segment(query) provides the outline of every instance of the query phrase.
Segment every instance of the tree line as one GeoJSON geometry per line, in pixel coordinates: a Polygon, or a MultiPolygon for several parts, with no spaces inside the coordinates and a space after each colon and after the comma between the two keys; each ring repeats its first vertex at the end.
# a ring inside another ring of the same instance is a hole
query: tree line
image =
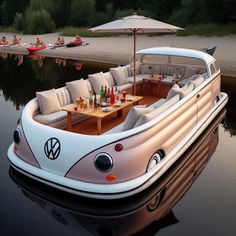
{"type": "Polygon", "coordinates": [[[5,26],[13,26],[18,30],[28,33],[45,33],[52,32],[57,28],[68,26],[89,27],[101,24],[137,12],[138,14],[174,24],[184,27],[188,25],[202,23],[214,23],[227,24],[236,22],[236,17],[235,0],[148,0],[64,0],[22,0],[18,1],[14,0],[0,0],[0,25],[5,26]]]}

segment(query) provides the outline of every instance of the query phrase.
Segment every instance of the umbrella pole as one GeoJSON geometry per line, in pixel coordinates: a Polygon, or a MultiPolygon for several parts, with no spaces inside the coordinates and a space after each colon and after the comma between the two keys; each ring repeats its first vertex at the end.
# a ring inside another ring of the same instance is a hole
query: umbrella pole
{"type": "Polygon", "coordinates": [[[136,31],[138,30],[134,29],[131,31],[133,31],[134,45],[134,58],[133,56],[134,60],[134,77],[133,90],[133,94],[135,97],[136,93],[136,31]]]}

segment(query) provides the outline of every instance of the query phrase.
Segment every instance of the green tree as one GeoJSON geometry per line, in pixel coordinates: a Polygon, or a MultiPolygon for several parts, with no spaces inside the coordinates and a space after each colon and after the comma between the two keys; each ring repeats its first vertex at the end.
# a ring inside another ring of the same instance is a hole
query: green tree
{"type": "Polygon", "coordinates": [[[24,17],[22,13],[20,13],[16,12],[16,15],[14,19],[14,28],[15,26],[16,30],[23,31],[24,29],[24,24],[25,26],[24,21],[24,17]]]}
{"type": "Polygon", "coordinates": [[[166,20],[169,18],[173,11],[180,7],[181,1],[182,0],[155,0],[157,1],[149,0],[140,0],[139,3],[139,7],[143,10],[145,10],[149,12],[150,16],[154,17],[155,19],[162,20],[166,20]]]}
{"type": "Polygon", "coordinates": [[[70,16],[69,23],[74,26],[88,26],[92,24],[94,19],[93,18],[95,10],[95,0],[73,0],[71,1],[70,10],[70,16]]]}
{"type": "Polygon", "coordinates": [[[29,0],[22,0],[18,1],[14,0],[2,0],[1,9],[1,16],[2,24],[5,25],[11,25],[13,22],[15,15],[16,12],[24,12],[29,3],[29,0]]]}
{"type": "Polygon", "coordinates": [[[104,12],[104,9],[107,4],[110,3],[113,5],[111,1],[112,0],[96,0],[96,5],[95,3],[96,11],[104,12]]]}
{"type": "Polygon", "coordinates": [[[0,0],[0,25],[2,25],[2,6],[3,0],[0,0]]]}
{"type": "MultiPolygon", "coordinates": [[[[139,0],[124,0],[126,1],[122,0],[112,0],[112,4],[113,3],[115,9],[125,10],[129,9],[133,9],[135,11],[138,9],[140,4],[139,5],[139,0]]],[[[154,2],[155,2],[155,0],[151,0],[154,2]]]]}
{"type": "Polygon", "coordinates": [[[232,19],[232,14],[230,12],[234,7],[235,3],[233,3],[233,0],[207,0],[209,1],[201,0],[182,0],[181,2],[181,6],[170,18],[171,22],[180,23],[181,23],[182,26],[187,25],[199,23],[227,23],[232,19]]]}
{"type": "Polygon", "coordinates": [[[51,12],[52,19],[53,19],[57,27],[60,27],[68,25],[68,20],[70,16],[70,8],[71,0],[55,0],[54,11],[55,12],[51,12]]]}
{"type": "Polygon", "coordinates": [[[44,9],[35,11],[31,11],[29,8],[26,13],[26,23],[25,32],[27,33],[40,34],[53,32],[55,29],[55,24],[51,18],[49,13],[45,10],[44,9]]]}

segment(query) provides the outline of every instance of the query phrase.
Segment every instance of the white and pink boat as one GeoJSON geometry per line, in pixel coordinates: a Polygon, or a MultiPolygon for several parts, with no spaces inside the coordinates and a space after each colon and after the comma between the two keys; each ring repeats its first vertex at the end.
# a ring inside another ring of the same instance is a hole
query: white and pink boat
{"type": "Polygon", "coordinates": [[[137,59],[136,84],[133,83],[133,63],[124,67],[111,68],[109,72],[93,74],[89,76],[88,80],[79,80],[67,83],[65,87],[41,92],[37,92],[37,97],[29,102],[24,108],[18,125],[14,133],[14,143],[9,147],[8,154],[9,161],[13,168],[34,179],[51,186],[71,193],[91,198],[106,199],[114,199],[127,197],[139,193],[154,183],[187,149],[191,145],[223,108],[227,102],[228,95],[220,91],[221,78],[219,65],[213,57],[203,52],[188,49],[164,47],[146,49],[137,52],[137,59]],[[117,102],[106,109],[99,108],[80,111],[74,109],[75,98],[82,97],[86,100],[93,94],[98,94],[101,86],[115,87],[128,93],[132,92],[132,87],[136,86],[137,96],[128,96],[123,103],[117,102]],[[136,105],[137,101],[141,105],[136,105]]]}

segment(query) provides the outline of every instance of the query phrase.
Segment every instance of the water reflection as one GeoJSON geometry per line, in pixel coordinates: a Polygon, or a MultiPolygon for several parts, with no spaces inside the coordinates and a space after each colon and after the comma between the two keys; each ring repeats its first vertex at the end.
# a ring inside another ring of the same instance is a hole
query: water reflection
{"type": "Polygon", "coordinates": [[[24,55],[19,54],[15,55],[15,59],[17,63],[17,66],[19,66],[23,63],[24,57],[22,56],[24,55]]]}
{"type": "Polygon", "coordinates": [[[1,54],[0,52],[0,58],[4,60],[6,60],[8,56],[8,53],[6,53],[2,52],[1,54]]]}
{"type": "Polygon", "coordinates": [[[30,54],[29,53],[28,58],[30,58],[35,61],[36,61],[39,67],[42,67],[45,57],[41,55],[37,54],[30,54]]]}
{"type": "Polygon", "coordinates": [[[219,124],[227,111],[223,110],[202,134],[199,138],[170,169],[162,178],[145,191],[133,197],[126,198],[125,200],[106,201],[98,200],[92,200],[74,196],[54,189],[50,189],[49,187],[34,181],[22,175],[10,167],[9,173],[12,179],[17,185],[25,196],[36,204],[46,213],[52,217],[59,223],[76,231],[77,235],[82,235],[90,233],[93,235],[154,235],[163,228],[175,224],[179,222],[172,209],[175,204],[179,201],[191,186],[209,161],[216,149],[218,142],[218,132],[219,124]]]}
{"type": "MultiPolygon", "coordinates": [[[[0,58],[0,87],[6,100],[12,101],[17,109],[24,105],[35,96],[35,92],[38,91],[65,86],[66,81],[75,80],[81,78],[87,78],[87,74],[109,70],[109,68],[115,66],[114,64],[109,64],[85,61],[74,60],[58,58],[46,58],[36,54],[34,54],[27,56],[9,54],[4,60],[0,58]]],[[[5,53],[1,53],[2,56],[5,53]]]]}

